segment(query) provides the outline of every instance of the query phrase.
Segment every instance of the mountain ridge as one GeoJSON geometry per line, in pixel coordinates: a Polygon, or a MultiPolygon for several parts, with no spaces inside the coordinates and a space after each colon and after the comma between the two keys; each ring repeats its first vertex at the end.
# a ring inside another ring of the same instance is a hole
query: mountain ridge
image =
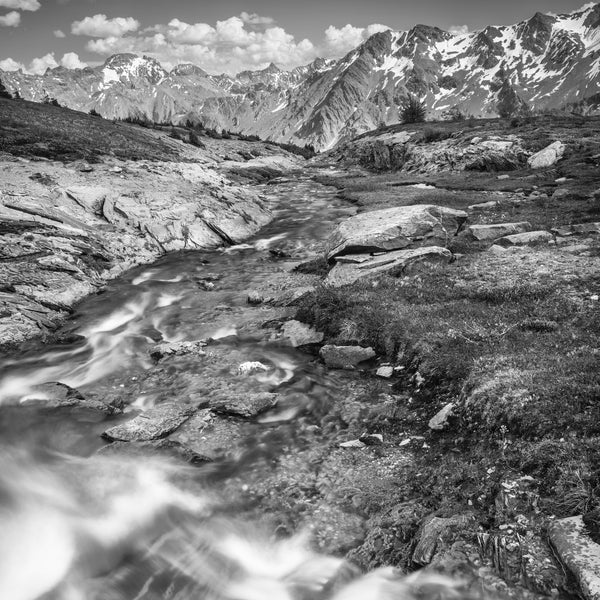
{"type": "Polygon", "coordinates": [[[106,118],[138,117],[163,122],[200,121],[208,127],[221,128],[283,142],[310,144],[323,151],[340,142],[379,126],[398,123],[401,103],[409,93],[422,97],[432,118],[439,118],[452,108],[478,117],[495,116],[497,102],[507,94],[536,109],[557,109],[569,104],[580,103],[600,93],[600,3],[589,3],[580,9],[559,15],[539,13],[515,25],[489,26],[474,32],[455,34],[430,25],[419,24],[407,31],[388,30],[376,33],[339,60],[318,58],[311,63],[285,72],[273,63],[258,71],[245,70],[236,75],[210,74],[195,64],[178,65],[168,72],[154,57],[125,54],[111,55],[102,66],[71,70],[60,67],[48,70],[42,76],[0,71],[0,76],[8,88],[28,100],[41,101],[48,96],[71,108],[88,112],[93,109],[106,118]]]}

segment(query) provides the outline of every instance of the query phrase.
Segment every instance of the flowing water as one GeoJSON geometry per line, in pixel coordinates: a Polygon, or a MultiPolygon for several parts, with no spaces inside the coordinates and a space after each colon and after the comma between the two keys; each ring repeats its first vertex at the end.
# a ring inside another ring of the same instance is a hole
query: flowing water
{"type": "MultiPolygon", "coordinates": [[[[137,268],[108,285],[105,291],[83,302],[61,332],[66,342],[55,346],[33,347],[22,355],[5,357],[0,364],[0,433],[5,444],[0,447],[0,598],[8,600],[135,600],[211,598],[271,599],[346,598],[381,598],[409,596],[411,581],[400,580],[387,568],[361,578],[340,559],[315,554],[301,534],[275,542],[269,532],[238,520],[219,494],[219,486],[236,468],[218,476],[218,463],[208,470],[160,458],[96,452],[106,444],[99,434],[115,422],[126,420],[163,401],[190,392],[189,376],[198,395],[232,378],[232,365],[259,361],[265,368],[245,377],[246,390],[278,391],[281,399],[276,407],[240,431],[249,439],[238,441],[237,464],[248,468],[256,427],[290,422],[335,400],[350,376],[328,372],[312,357],[283,344],[261,323],[268,318],[286,316],[286,310],[251,306],[247,302],[248,290],[262,287],[287,273],[294,263],[280,256],[288,252],[295,258],[312,256],[338,220],[356,212],[335,198],[335,191],[304,178],[263,189],[273,204],[275,220],[247,243],[217,251],[172,254],[149,266],[137,268]],[[108,421],[78,411],[45,411],[35,385],[58,381],[77,389],[86,397],[121,398],[125,405],[125,413],[108,421]],[[183,358],[156,378],[147,376],[155,366],[147,351],[157,343],[205,339],[212,338],[217,359],[183,358]]],[[[276,440],[268,451],[277,453],[276,440]]]]}

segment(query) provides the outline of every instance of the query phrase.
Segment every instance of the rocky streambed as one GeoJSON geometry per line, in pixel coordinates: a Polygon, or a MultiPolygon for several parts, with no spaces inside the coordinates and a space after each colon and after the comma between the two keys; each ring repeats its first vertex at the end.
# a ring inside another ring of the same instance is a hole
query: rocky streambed
{"type": "MultiPolygon", "coordinates": [[[[145,164],[95,167],[93,182],[76,166],[62,176],[18,160],[9,166],[10,182],[2,199],[4,302],[2,341],[6,349],[46,329],[53,332],[49,344],[32,343],[2,354],[0,385],[0,426],[3,442],[1,485],[8,508],[0,554],[12,558],[0,566],[0,596],[26,599],[82,597],[103,599],[307,597],[382,597],[383,590],[413,594],[415,583],[401,576],[423,567],[461,579],[464,593],[529,598],[563,594],[569,581],[545,540],[533,478],[487,471],[486,479],[458,502],[452,487],[472,480],[476,466],[459,463],[465,441],[443,435],[458,406],[448,402],[439,412],[419,398],[425,381],[406,355],[402,360],[365,346],[349,315],[335,341],[299,319],[310,296],[312,313],[330,314],[331,302],[343,302],[336,289],[357,281],[367,292],[381,286],[378,275],[413,275],[416,286],[422,264],[446,268],[457,259],[447,247],[462,236],[492,242],[531,229],[520,222],[472,229],[467,211],[423,205],[359,214],[332,189],[314,182],[309,171],[248,189],[194,166],[145,164]],[[19,194],[19,182],[42,186],[44,202],[19,194]],[[22,568],[34,555],[41,566],[33,584],[22,568]],[[454,473],[442,472],[455,455],[454,473]],[[144,191],[151,188],[158,199],[150,202],[144,191]],[[358,569],[375,572],[360,579],[358,569]],[[310,544],[294,536],[304,531],[310,544]]],[[[566,556],[580,540],[578,525],[560,521],[551,533],[566,556]]],[[[528,248],[519,247],[486,253],[501,269],[513,261],[532,260],[528,248]]],[[[424,580],[436,593],[449,591],[450,582],[424,580]]],[[[574,257],[588,268],[594,258],[574,257]]],[[[586,561],[576,574],[588,578],[586,561]]]]}

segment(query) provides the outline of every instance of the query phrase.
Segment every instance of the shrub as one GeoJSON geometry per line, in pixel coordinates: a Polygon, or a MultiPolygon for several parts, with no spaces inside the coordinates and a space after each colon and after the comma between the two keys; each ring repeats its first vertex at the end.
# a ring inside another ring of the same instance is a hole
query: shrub
{"type": "Polygon", "coordinates": [[[407,98],[403,102],[401,106],[400,115],[403,124],[407,124],[424,122],[426,115],[426,108],[424,103],[420,98],[410,93],[407,98]]]}
{"type": "Polygon", "coordinates": [[[201,141],[197,133],[193,130],[192,129],[189,133],[189,138],[188,136],[189,143],[196,147],[201,148],[206,148],[205,144],[201,141]]]}
{"type": "Polygon", "coordinates": [[[93,108],[89,111],[89,115],[91,116],[98,117],[102,118],[102,115],[99,113],[93,108]]]}
{"type": "Polygon", "coordinates": [[[438,141],[443,140],[449,138],[452,134],[442,129],[438,129],[431,127],[426,127],[422,133],[422,141],[426,143],[438,141]]]}
{"type": "Polygon", "coordinates": [[[466,118],[465,114],[457,107],[454,107],[442,113],[442,119],[453,122],[457,122],[464,121],[466,118]]]}
{"type": "Polygon", "coordinates": [[[0,82],[0,98],[12,99],[12,95],[10,94],[1,79],[0,82]]]}
{"type": "Polygon", "coordinates": [[[61,106],[57,100],[58,99],[46,95],[43,100],[43,103],[58,107],[60,107],[61,106]]]}

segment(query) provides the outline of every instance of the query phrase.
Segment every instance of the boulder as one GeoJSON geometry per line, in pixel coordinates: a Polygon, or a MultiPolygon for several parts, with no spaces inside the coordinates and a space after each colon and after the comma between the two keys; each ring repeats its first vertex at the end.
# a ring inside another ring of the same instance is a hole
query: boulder
{"type": "Polygon", "coordinates": [[[366,348],[358,346],[347,346],[325,345],[320,351],[320,356],[327,366],[332,368],[349,369],[353,369],[360,363],[376,356],[375,352],[371,347],[366,348]]]}
{"type": "Polygon", "coordinates": [[[503,246],[522,246],[543,243],[547,243],[554,240],[553,234],[547,231],[534,231],[530,232],[516,234],[503,237],[497,240],[497,243],[503,246]]]}
{"type": "Polygon", "coordinates": [[[572,193],[570,189],[562,187],[563,188],[558,188],[553,192],[552,197],[554,199],[560,200],[569,197],[572,193]]]}
{"type": "Polygon", "coordinates": [[[431,205],[414,205],[416,206],[397,207],[358,214],[340,223],[329,238],[326,247],[328,260],[344,254],[354,254],[373,251],[387,251],[426,246],[445,246],[459,231],[467,219],[467,212],[431,205]]]}
{"type": "Polygon", "coordinates": [[[511,235],[527,232],[531,230],[531,224],[527,222],[516,222],[512,223],[504,223],[477,225],[472,225],[467,228],[469,233],[476,241],[493,241],[499,238],[511,235]]]}
{"type": "Polygon", "coordinates": [[[563,565],[569,569],[578,582],[584,597],[588,600],[600,600],[600,546],[591,540],[587,532],[581,515],[555,521],[550,525],[548,533],[550,541],[563,565]]]}
{"type": "Polygon", "coordinates": [[[162,438],[175,430],[190,417],[195,410],[194,407],[182,405],[175,403],[164,403],[150,409],[128,421],[110,428],[103,433],[102,437],[111,441],[147,441],[162,438]]]}
{"type": "Polygon", "coordinates": [[[324,281],[325,285],[336,287],[347,285],[361,278],[386,272],[391,275],[400,275],[404,270],[413,265],[424,262],[438,262],[449,263],[452,259],[452,253],[447,249],[436,246],[430,246],[422,248],[407,249],[370,255],[368,254],[339,256],[335,259],[337,263],[324,281]]]}
{"type": "Polygon", "coordinates": [[[428,426],[431,430],[440,431],[444,429],[448,426],[448,421],[450,417],[451,417],[455,407],[454,403],[448,403],[429,421],[428,426]]]}
{"type": "Polygon", "coordinates": [[[547,168],[550,167],[564,156],[565,146],[561,141],[556,141],[551,144],[542,150],[529,157],[528,162],[529,167],[533,169],[547,168]]]}
{"type": "Polygon", "coordinates": [[[293,347],[299,347],[312,344],[316,344],[322,342],[324,338],[324,334],[317,331],[308,325],[292,319],[284,324],[282,330],[282,336],[290,342],[293,347]]]}
{"type": "Polygon", "coordinates": [[[209,407],[216,413],[228,414],[248,418],[252,418],[265,411],[273,407],[277,401],[277,394],[264,392],[254,393],[230,395],[226,398],[211,401],[209,407]]]}

